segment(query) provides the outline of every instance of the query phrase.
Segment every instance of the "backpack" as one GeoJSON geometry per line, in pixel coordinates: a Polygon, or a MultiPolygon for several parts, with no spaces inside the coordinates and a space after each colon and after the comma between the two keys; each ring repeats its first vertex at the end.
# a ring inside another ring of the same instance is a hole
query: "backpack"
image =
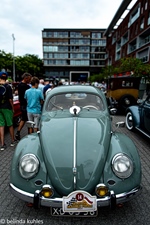
{"type": "Polygon", "coordinates": [[[0,84],[0,104],[4,104],[6,100],[6,93],[8,84],[0,84]]]}

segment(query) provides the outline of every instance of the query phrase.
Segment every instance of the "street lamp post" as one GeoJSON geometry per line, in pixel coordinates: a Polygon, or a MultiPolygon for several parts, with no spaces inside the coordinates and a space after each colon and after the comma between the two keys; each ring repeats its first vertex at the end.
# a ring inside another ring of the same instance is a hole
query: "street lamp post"
{"type": "Polygon", "coordinates": [[[12,34],[13,42],[13,80],[15,83],[15,39],[14,34],[12,34]]]}

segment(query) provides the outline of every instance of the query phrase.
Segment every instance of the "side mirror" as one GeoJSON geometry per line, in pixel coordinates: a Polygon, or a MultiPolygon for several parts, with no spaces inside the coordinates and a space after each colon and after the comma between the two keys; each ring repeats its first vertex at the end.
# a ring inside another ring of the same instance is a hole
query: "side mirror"
{"type": "Polygon", "coordinates": [[[122,122],[118,122],[114,125],[116,125],[116,129],[112,132],[114,133],[119,127],[125,127],[125,122],[121,121],[122,122]]]}
{"type": "Polygon", "coordinates": [[[35,124],[35,122],[31,121],[27,121],[26,124],[28,128],[34,128],[35,124]]]}
{"type": "Polygon", "coordinates": [[[115,108],[111,108],[110,110],[110,114],[113,115],[115,115],[117,111],[117,109],[115,108]]]}
{"type": "Polygon", "coordinates": [[[120,127],[125,127],[125,122],[121,121],[122,122],[118,122],[115,124],[117,128],[120,127]]]}

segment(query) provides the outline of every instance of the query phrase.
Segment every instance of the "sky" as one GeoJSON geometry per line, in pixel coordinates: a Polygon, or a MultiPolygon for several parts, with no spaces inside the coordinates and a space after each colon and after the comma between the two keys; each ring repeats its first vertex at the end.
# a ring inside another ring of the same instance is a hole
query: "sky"
{"type": "Polygon", "coordinates": [[[14,53],[15,56],[23,56],[26,54],[32,54],[36,55],[40,58],[43,59],[42,46],[42,30],[45,28],[95,28],[100,29],[102,28],[107,29],[116,12],[121,4],[123,0],[114,0],[116,1],[108,0],[43,0],[0,0],[0,10],[1,8],[0,17],[0,49],[8,53],[14,53]],[[15,41],[13,38],[12,33],[14,35],[15,41]]]}

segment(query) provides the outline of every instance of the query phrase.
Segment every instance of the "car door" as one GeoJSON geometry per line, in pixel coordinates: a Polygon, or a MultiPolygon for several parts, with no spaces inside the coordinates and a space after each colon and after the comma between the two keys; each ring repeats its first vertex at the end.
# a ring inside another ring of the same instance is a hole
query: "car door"
{"type": "Polygon", "coordinates": [[[145,101],[144,105],[143,106],[143,115],[144,123],[144,127],[146,130],[146,132],[147,130],[150,135],[150,94],[145,101]]]}

